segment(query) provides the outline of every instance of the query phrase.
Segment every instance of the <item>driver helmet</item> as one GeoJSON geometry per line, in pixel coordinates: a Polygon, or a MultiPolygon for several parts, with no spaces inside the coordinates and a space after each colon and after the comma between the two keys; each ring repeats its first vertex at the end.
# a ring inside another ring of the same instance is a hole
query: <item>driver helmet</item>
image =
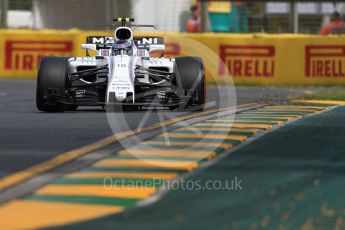
{"type": "Polygon", "coordinates": [[[123,51],[123,54],[126,55],[132,55],[132,49],[133,47],[131,42],[127,40],[118,40],[113,44],[112,49],[113,55],[121,55],[121,51],[123,51]]]}

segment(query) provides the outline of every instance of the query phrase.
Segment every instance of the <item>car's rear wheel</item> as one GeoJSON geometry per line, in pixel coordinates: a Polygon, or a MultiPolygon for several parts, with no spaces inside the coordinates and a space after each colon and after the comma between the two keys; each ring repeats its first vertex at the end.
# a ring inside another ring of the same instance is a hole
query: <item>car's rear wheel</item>
{"type": "Polygon", "coordinates": [[[172,83],[175,84],[180,91],[184,91],[184,94],[188,96],[186,100],[186,106],[197,106],[198,110],[202,110],[206,100],[206,85],[204,69],[204,65],[202,59],[198,57],[180,57],[175,59],[175,78],[172,83]]]}
{"type": "Polygon", "coordinates": [[[41,61],[39,66],[37,82],[36,101],[36,105],[38,110],[46,112],[61,112],[65,111],[66,107],[65,105],[57,102],[57,103],[48,104],[46,101],[46,97],[49,89],[63,90],[67,88],[68,82],[68,57],[44,57],[41,61]]]}

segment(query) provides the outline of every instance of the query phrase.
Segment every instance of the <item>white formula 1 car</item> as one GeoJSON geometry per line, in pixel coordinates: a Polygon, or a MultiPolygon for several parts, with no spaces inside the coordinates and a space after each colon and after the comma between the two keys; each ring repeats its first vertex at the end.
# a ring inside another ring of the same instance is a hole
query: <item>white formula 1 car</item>
{"type": "Polygon", "coordinates": [[[95,36],[87,37],[87,43],[80,46],[86,50],[86,57],[45,57],[41,60],[38,72],[36,101],[37,107],[40,111],[53,112],[62,112],[66,110],[74,110],[81,106],[100,106],[113,105],[126,110],[139,110],[146,107],[155,107],[173,109],[192,107],[198,110],[202,110],[205,103],[205,85],[204,66],[202,60],[197,57],[164,58],[164,39],[160,37],[133,37],[132,27],[155,27],[151,25],[133,25],[134,19],[124,18],[117,18],[111,26],[116,27],[114,37],[105,37],[95,36]],[[160,52],[162,57],[154,58],[149,55],[153,52],[160,52]],[[89,50],[97,51],[97,56],[92,58],[89,54],[89,50]]]}

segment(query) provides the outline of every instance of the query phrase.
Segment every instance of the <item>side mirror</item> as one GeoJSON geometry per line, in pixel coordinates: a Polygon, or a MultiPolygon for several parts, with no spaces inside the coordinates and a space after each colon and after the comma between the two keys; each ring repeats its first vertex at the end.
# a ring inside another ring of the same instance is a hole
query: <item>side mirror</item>
{"type": "Polygon", "coordinates": [[[97,45],[95,44],[82,44],[81,47],[83,49],[88,49],[92,50],[97,51],[97,45]]]}
{"type": "Polygon", "coordinates": [[[163,57],[164,56],[165,46],[166,45],[150,45],[148,51],[151,54],[149,55],[153,55],[158,54],[159,57],[163,57]]]}
{"type": "Polygon", "coordinates": [[[159,51],[164,52],[165,49],[165,45],[150,45],[149,48],[149,52],[159,51]]]}
{"type": "Polygon", "coordinates": [[[86,50],[86,56],[90,57],[88,56],[90,56],[89,51],[90,50],[98,51],[97,50],[97,45],[95,44],[83,44],[82,43],[81,48],[86,50]]]}

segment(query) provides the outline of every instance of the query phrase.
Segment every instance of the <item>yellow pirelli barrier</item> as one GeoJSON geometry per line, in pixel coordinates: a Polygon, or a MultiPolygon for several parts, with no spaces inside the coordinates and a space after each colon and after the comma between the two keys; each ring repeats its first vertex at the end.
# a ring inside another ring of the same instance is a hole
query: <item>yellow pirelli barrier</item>
{"type": "MultiPolygon", "coordinates": [[[[169,57],[186,55],[193,56],[201,56],[205,63],[208,83],[219,82],[229,83],[233,82],[238,85],[345,85],[345,36],[290,35],[292,34],[280,35],[252,34],[243,35],[229,34],[189,34],[167,33],[155,33],[153,34],[138,34],[142,35],[163,36],[166,41],[166,47],[165,56],[169,57]]],[[[80,49],[80,45],[86,41],[86,36],[94,35],[99,36],[111,36],[112,32],[84,32],[76,30],[64,31],[45,30],[41,31],[17,30],[0,30],[0,77],[11,78],[35,78],[39,61],[42,57],[51,55],[60,56],[83,56],[86,52],[80,49]]]]}
{"type": "Polygon", "coordinates": [[[0,69],[0,77],[8,77],[32,78],[36,76],[37,72],[37,68],[41,58],[48,55],[65,56],[72,56],[76,53],[76,49],[80,48],[76,46],[75,39],[81,33],[74,31],[63,32],[61,31],[40,31],[18,30],[0,30],[0,57],[1,62],[0,69]]]}

